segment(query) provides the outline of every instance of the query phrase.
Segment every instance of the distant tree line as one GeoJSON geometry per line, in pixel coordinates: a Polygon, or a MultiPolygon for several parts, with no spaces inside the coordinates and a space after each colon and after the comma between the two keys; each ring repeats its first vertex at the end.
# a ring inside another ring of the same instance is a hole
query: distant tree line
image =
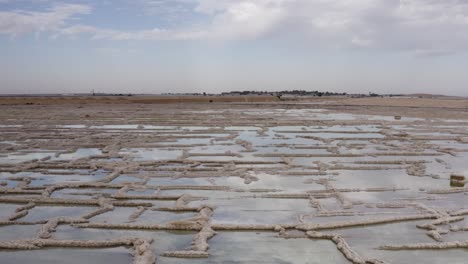
{"type": "Polygon", "coordinates": [[[247,91],[234,91],[222,93],[221,95],[264,95],[281,96],[285,95],[302,96],[343,96],[348,94],[346,93],[339,93],[326,91],[326,92],[317,91],[295,90],[287,90],[271,92],[272,91],[251,91],[245,90],[247,91]]]}
{"type": "Polygon", "coordinates": [[[345,92],[341,93],[337,92],[323,91],[314,90],[316,91],[296,90],[270,91],[253,91],[246,90],[242,91],[236,91],[224,92],[219,94],[215,93],[198,92],[190,93],[164,93],[161,95],[188,96],[215,96],[219,95],[226,96],[234,96],[261,95],[279,96],[277,97],[285,96],[314,96],[318,97],[325,96],[347,96],[355,98],[366,97],[399,96],[401,95],[396,94],[387,94],[383,95],[372,92],[370,92],[367,94],[349,94],[345,92]]]}

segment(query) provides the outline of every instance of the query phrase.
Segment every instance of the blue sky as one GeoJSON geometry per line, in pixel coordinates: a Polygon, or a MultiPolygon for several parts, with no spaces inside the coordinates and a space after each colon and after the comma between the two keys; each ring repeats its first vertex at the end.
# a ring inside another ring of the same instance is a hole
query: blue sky
{"type": "Polygon", "coordinates": [[[425,92],[468,96],[468,55],[468,0],[202,0],[132,0],[98,1],[0,0],[0,93],[65,93],[97,91],[104,92],[156,93],[177,92],[219,92],[233,90],[274,90],[297,89],[345,92],[412,93],[425,92]]]}

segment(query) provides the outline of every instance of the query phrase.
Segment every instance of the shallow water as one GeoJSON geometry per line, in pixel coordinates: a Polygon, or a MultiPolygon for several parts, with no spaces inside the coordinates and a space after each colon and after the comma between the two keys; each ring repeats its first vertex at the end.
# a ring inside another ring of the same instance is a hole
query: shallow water
{"type": "Polygon", "coordinates": [[[328,264],[335,263],[339,264],[349,263],[343,256],[336,252],[335,247],[331,242],[322,240],[296,239],[285,239],[277,238],[275,234],[271,233],[239,232],[221,232],[211,240],[213,254],[207,259],[182,260],[161,258],[161,263],[252,263],[252,261],[256,263],[271,263],[280,264],[289,263],[312,264],[324,263],[328,264]]]}
{"type": "Polygon", "coordinates": [[[2,251],[0,257],[3,264],[30,263],[42,264],[63,263],[71,264],[92,263],[103,263],[124,264],[131,263],[132,257],[128,250],[124,248],[112,248],[110,249],[52,249],[33,251],[2,251]]]}
{"type": "MultiPolygon", "coordinates": [[[[116,113],[85,123],[81,120],[57,119],[23,134],[21,125],[0,125],[9,132],[0,134],[0,146],[4,150],[0,158],[0,215],[0,221],[6,221],[32,197],[38,203],[15,221],[27,222],[46,221],[54,217],[78,217],[99,209],[99,203],[115,203],[114,207],[89,219],[89,223],[108,223],[110,228],[81,228],[68,224],[60,224],[52,234],[52,239],[102,240],[130,236],[153,239],[151,250],[158,258],[157,263],[349,263],[331,240],[296,238],[287,239],[279,237],[278,232],[241,231],[252,225],[260,226],[286,224],[293,226],[305,223],[321,225],[405,216],[440,213],[436,217],[466,208],[468,197],[463,189],[456,193],[431,193],[431,189],[451,192],[450,175],[455,174],[468,176],[468,144],[459,137],[466,135],[467,124],[451,120],[407,118],[395,120],[393,116],[356,115],[319,109],[262,109],[256,108],[215,110],[202,108],[198,111],[172,110],[168,112],[142,112],[127,120],[116,113]],[[122,230],[120,225],[131,224],[139,228],[146,225],[165,225],[175,221],[200,221],[215,225],[240,225],[239,231],[216,230],[217,234],[208,240],[210,257],[202,259],[190,259],[162,257],[165,252],[189,249],[197,231],[122,230]],[[66,206],[67,201],[93,201],[93,206],[66,206]],[[188,198],[185,202],[178,201],[186,211],[165,211],[153,209],[175,209],[176,199],[188,198]],[[208,219],[200,218],[199,209],[208,207],[214,210],[208,219]],[[60,186],[49,195],[45,189],[55,185],[60,186]],[[130,216],[140,212],[132,222],[130,216]]],[[[320,232],[340,234],[355,252],[365,258],[376,258],[391,263],[423,262],[428,263],[465,263],[467,250],[418,250],[394,251],[376,250],[378,246],[389,244],[438,243],[417,226],[432,221],[428,219],[346,227],[333,227],[320,232]]],[[[117,247],[108,249],[77,249],[55,248],[32,251],[0,251],[0,263],[81,263],[132,263],[130,248],[117,247]]],[[[0,242],[35,238],[42,224],[8,223],[0,227],[0,242]]],[[[452,232],[449,225],[468,226],[467,220],[436,226],[450,232],[441,235],[444,241],[466,241],[466,232],[452,232]]],[[[301,230],[287,230],[304,236],[301,230]]]]}

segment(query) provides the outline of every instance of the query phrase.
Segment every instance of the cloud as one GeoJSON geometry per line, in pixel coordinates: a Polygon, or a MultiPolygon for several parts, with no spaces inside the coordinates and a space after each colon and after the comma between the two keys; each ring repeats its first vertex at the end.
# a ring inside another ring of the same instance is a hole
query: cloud
{"type": "Polygon", "coordinates": [[[145,12],[150,15],[155,15],[169,17],[176,17],[182,14],[188,14],[192,12],[192,10],[196,4],[196,1],[192,0],[172,0],[168,1],[162,0],[138,0],[134,2],[141,4],[144,8],[145,12]]]}
{"type": "Polygon", "coordinates": [[[58,4],[53,6],[44,12],[16,10],[12,11],[0,11],[0,33],[6,34],[13,37],[28,33],[54,32],[65,26],[67,21],[74,16],[80,14],[87,14],[91,12],[91,8],[87,5],[71,4],[58,4]]]}
{"type": "MultiPolygon", "coordinates": [[[[287,15],[287,11],[282,4],[285,1],[276,1],[267,0],[263,1],[234,1],[227,3],[223,9],[213,17],[211,28],[212,34],[216,37],[238,38],[243,37],[254,38],[268,33],[275,29],[287,15]]],[[[203,6],[199,6],[197,10],[202,10],[203,6]]]]}
{"type": "Polygon", "coordinates": [[[34,3],[45,2],[49,2],[52,0],[0,0],[0,4],[6,3],[23,2],[30,2],[34,3]]]}
{"type": "Polygon", "coordinates": [[[73,37],[79,34],[86,34],[90,35],[92,39],[99,40],[97,39],[120,40],[182,40],[199,39],[205,37],[207,34],[207,32],[201,31],[189,31],[173,30],[154,28],[154,29],[134,31],[123,31],[99,28],[91,26],[83,25],[74,25],[76,26],[67,27],[60,30],[60,35],[64,35],[68,36],[73,37]]]}
{"type": "MultiPolygon", "coordinates": [[[[284,34],[292,31],[306,36],[314,42],[320,41],[336,47],[349,48],[384,49],[389,50],[412,51],[418,54],[448,54],[460,51],[465,51],[468,47],[468,1],[454,0],[181,0],[177,2],[193,5],[193,12],[209,16],[211,22],[202,30],[204,34],[185,34],[193,37],[234,39],[239,38],[260,38],[272,34],[284,34]]],[[[162,6],[170,1],[159,0],[157,5],[162,6]]],[[[170,38],[175,32],[165,35],[170,38]]]]}
{"type": "MultiPolygon", "coordinates": [[[[125,31],[113,29],[106,29],[83,25],[78,25],[62,28],[59,32],[64,35],[72,36],[76,34],[90,34],[92,39],[135,40],[180,40],[205,39],[226,39],[255,38],[260,37],[268,32],[272,29],[283,19],[285,14],[280,4],[284,1],[275,0],[251,1],[231,1],[207,2],[192,0],[177,0],[176,2],[180,5],[184,4],[193,6],[192,12],[196,12],[209,16],[209,23],[200,28],[179,28],[175,29],[159,28],[148,29],[129,31],[125,31]]],[[[145,1],[145,5],[157,6],[163,8],[169,1],[145,1]]],[[[178,7],[182,13],[175,13],[181,16],[186,12],[185,8],[178,7]]]]}
{"type": "Polygon", "coordinates": [[[324,43],[329,46],[341,48],[351,48],[408,51],[421,55],[443,55],[468,50],[468,1],[460,0],[170,0],[137,0],[149,15],[159,16],[165,14],[183,21],[168,28],[159,27],[136,30],[121,30],[117,28],[102,28],[92,25],[67,23],[72,16],[91,12],[88,6],[67,4],[56,6],[45,12],[32,12],[20,11],[0,12],[0,33],[15,35],[33,32],[51,32],[55,34],[69,36],[89,35],[91,39],[130,40],[181,40],[204,39],[257,39],[272,35],[283,37],[293,32],[315,43],[324,43]],[[187,26],[190,15],[204,18],[202,22],[187,26]]]}

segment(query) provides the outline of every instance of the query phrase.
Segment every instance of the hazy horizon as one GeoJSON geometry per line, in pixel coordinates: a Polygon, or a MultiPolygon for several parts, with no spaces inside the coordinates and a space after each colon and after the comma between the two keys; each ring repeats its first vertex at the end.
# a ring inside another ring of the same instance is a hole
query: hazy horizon
{"type": "Polygon", "coordinates": [[[91,92],[147,94],[207,92],[218,93],[236,90],[312,90],[355,93],[423,93],[468,96],[468,55],[468,1],[456,0],[276,0],[136,0],[97,1],[0,0],[0,94],[83,93],[91,92]]]}

